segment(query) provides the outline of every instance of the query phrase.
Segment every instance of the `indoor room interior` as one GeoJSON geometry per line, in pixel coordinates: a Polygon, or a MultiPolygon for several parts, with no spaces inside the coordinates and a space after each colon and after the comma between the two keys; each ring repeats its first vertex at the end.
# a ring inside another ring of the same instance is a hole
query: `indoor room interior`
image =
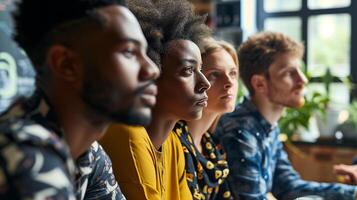
{"type": "Polygon", "coordinates": [[[334,174],[332,169],[334,164],[352,164],[356,162],[357,150],[357,134],[356,130],[357,124],[356,117],[357,109],[356,93],[357,67],[356,50],[357,40],[354,36],[357,31],[357,15],[352,11],[357,8],[356,2],[349,0],[294,0],[287,2],[283,0],[229,0],[207,1],[193,0],[198,13],[209,13],[208,24],[213,27],[217,36],[230,41],[238,47],[241,42],[254,33],[261,31],[275,31],[284,33],[305,44],[305,53],[302,67],[309,80],[305,94],[306,104],[301,110],[287,109],[279,124],[282,130],[281,137],[289,154],[290,161],[303,178],[309,180],[333,182],[344,180],[334,174]]]}
{"type": "MultiPolygon", "coordinates": [[[[274,31],[283,33],[305,44],[305,51],[302,62],[302,70],[308,79],[304,96],[306,105],[299,109],[286,109],[279,123],[281,131],[280,137],[294,167],[304,179],[322,182],[344,182],[344,177],[333,174],[333,166],[337,164],[357,164],[357,11],[357,1],[348,0],[195,0],[189,0],[193,3],[196,13],[207,16],[206,23],[212,29],[215,36],[230,42],[237,48],[244,41],[250,36],[261,31],[274,31]]],[[[29,96],[33,90],[35,82],[35,73],[31,67],[31,63],[24,52],[11,40],[13,28],[9,13],[13,6],[12,1],[0,0],[0,112],[5,110],[13,100],[22,95],[29,96]]],[[[241,83],[239,84],[238,104],[248,92],[241,83]]]]}

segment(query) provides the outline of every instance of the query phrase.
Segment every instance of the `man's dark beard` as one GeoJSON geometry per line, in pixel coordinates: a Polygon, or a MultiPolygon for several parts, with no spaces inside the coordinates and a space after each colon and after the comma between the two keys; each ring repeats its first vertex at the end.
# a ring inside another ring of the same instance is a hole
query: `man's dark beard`
{"type": "MultiPolygon", "coordinates": [[[[131,102],[125,109],[121,110],[112,110],[116,108],[112,107],[123,99],[127,98],[121,94],[109,82],[102,81],[97,78],[92,81],[85,78],[81,92],[81,98],[93,111],[102,116],[108,118],[109,121],[120,123],[124,123],[130,125],[147,126],[151,120],[151,116],[142,116],[142,114],[136,110],[134,103],[135,102],[131,102]]],[[[139,88],[134,95],[138,95],[149,85],[153,83],[151,82],[146,85],[139,88]]]]}

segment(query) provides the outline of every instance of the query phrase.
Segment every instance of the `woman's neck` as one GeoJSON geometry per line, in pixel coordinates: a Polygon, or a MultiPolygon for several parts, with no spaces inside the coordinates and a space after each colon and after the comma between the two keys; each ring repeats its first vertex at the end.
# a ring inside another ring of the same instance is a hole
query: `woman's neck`
{"type": "Polygon", "coordinates": [[[151,141],[157,150],[159,150],[167,138],[169,134],[172,130],[174,128],[175,124],[178,120],[173,118],[163,111],[162,111],[158,109],[153,109],[152,120],[151,122],[146,129],[151,140],[151,141]]]}
{"type": "Polygon", "coordinates": [[[188,128],[189,131],[195,145],[199,151],[199,152],[203,152],[202,151],[201,143],[202,137],[211,127],[219,115],[216,113],[212,112],[208,112],[204,111],[201,119],[197,120],[192,120],[194,121],[187,122],[188,128]]]}

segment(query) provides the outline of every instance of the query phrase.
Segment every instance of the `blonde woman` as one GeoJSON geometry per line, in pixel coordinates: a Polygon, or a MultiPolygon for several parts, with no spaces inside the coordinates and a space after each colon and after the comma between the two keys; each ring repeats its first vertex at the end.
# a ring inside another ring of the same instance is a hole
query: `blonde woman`
{"type": "Polygon", "coordinates": [[[221,150],[212,139],[211,134],[214,130],[217,121],[222,114],[233,111],[235,107],[238,85],[238,80],[239,74],[237,54],[233,46],[224,41],[218,41],[212,38],[205,40],[201,48],[201,52],[203,64],[202,69],[204,74],[212,86],[207,92],[208,98],[208,105],[204,109],[201,119],[187,122],[181,121],[175,125],[174,130],[179,137],[184,149],[186,165],[185,164],[187,181],[194,199],[232,199],[228,185],[225,180],[229,172],[227,164],[221,150]]]}

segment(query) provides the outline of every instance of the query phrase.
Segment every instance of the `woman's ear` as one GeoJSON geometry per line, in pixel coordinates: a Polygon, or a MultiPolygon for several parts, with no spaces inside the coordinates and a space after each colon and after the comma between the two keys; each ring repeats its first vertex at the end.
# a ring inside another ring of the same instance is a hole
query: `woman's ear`
{"type": "Polygon", "coordinates": [[[267,92],[268,88],[266,77],[263,75],[256,74],[252,76],[251,81],[252,88],[254,89],[254,94],[265,94],[267,92]]]}
{"type": "Polygon", "coordinates": [[[49,48],[47,55],[47,61],[49,69],[53,76],[60,79],[70,82],[74,82],[80,80],[81,78],[80,60],[78,54],[72,50],[64,46],[60,45],[54,45],[49,48]]]}

